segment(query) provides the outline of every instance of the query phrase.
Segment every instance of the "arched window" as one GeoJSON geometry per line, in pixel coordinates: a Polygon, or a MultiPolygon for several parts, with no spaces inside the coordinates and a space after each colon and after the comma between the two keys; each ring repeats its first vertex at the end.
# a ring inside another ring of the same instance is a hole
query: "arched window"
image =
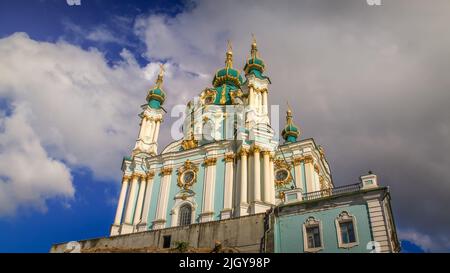
{"type": "Polygon", "coordinates": [[[185,204],[181,206],[179,210],[179,226],[182,226],[191,224],[191,220],[192,208],[189,204],[185,204]]]}

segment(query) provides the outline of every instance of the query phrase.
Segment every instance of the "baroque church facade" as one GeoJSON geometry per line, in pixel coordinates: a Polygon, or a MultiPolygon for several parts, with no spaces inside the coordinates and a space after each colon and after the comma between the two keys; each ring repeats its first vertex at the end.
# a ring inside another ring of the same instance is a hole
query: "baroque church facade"
{"type": "MultiPolygon", "coordinates": [[[[272,129],[269,117],[268,98],[271,81],[265,73],[265,63],[260,57],[255,39],[253,39],[249,56],[243,68],[244,76],[233,65],[233,54],[230,44],[226,53],[225,66],[215,73],[211,87],[205,88],[200,95],[187,103],[183,128],[183,138],[173,142],[158,153],[158,137],[165,113],[163,106],[166,96],[163,85],[163,66],[158,76],[155,86],[150,89],[140,115],[141,120],[139,134],[130,156],[124,157],[122,165],[123,177],[115,218],[110,231],[111,239],[127,234],[167,230],[171,228],[211,222],[233,221],[237,219],[265,214],[264,227],[260,232],[264,238],[264,246],[258,247],[261,252],[308,252],[323,251],[338,252],[344,249],[355,252],[371,252],[370,247],[376,247],[383,252],[396,252],[400,250],[393,219],[388,188],[378,186],[376,174],[361,175],[359,183],[343,187],[335,187],[323,148],[312,139],[299,139],[300,129],[294,123],[292,111],[288,106],[286,121],[281,132],[282,139],[278,141],[278,133],[272,129]]],[[[232,232],[228,236],[233,238],[239,235],[232,232]]],[[[255,231],[261,226],[255,223],[255,231]]]]}
{"type": "Polygon", "coordinates": [[[251,54],[244,67],[245,81],[242,77],[240,71],[233,67],[233,54],[230,46],[226,54],[225,67],[216,72],[211,87],[202,91],[199,98],[188,102],[186,109],[186,117],[183,127],[184,139],[169,144],[159,155],[157,141],[164,114],[163,105],[166,94],[163,88],[163,70],[158,76],[155,87],[148,92],[147,103],[142,108],[140,130],[132,155],[123,159],[123,180],[115,220],[111,231],[111,235],[158,229],[195,223],[226,219],[264,212],[285,199],[285,190],[296,189],[299,194],[333,188],[329,166],[322,148],[311,139],[297,141],[300,134],[299,128],[294,124],[291,110],[287,110],[286,125],[282,132],[284,144],[280,145],[270,124],[268,106],[268,93],[270,89],[270,79],[265,74],[265,63],[259,56],[256,41],[251,44],[251,54]]]}

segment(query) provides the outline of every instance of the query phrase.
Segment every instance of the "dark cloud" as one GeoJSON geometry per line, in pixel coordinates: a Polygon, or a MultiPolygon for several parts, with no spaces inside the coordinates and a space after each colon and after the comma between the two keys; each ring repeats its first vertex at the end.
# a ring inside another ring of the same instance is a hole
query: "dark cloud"
{"type": "MultiPolygon", "coordinates": [[[[450,177],[448,170],[450,163],[450,78],[447,74],[450,69],[450,1],[394,1],[382,0],[382,6],[368,6],[365,0],[325,1],[220,1],[201,1],[192,9],[173,18],[156,17],[140,18],[139,33],[149,47],[148,56],[169,58],[187,71],[203,74],[212,73],[222,65],[226,39],[234,41],[236,67],[242,65],[249,51],[250,33],[256,33],[261,54],[268,66],[267,72],[273,81],[269,96],[270,103],[283,106],[288,99],[294,110],[295,120],[302,128],[304,138],[313,137],[324,146],[331,165],[335,184],[340,185],[356,182],[358,176],[370,169],[379,175],[381,184],[391,186],[395,214],[398,227],[408,239],[417,240],[422,236],[431,238],[425,247],[434,250],[450,250],[450,218],[446,216],[446,209],[449,205],[450,177]]],[[[210,77],[193,80],[196,88],[201,83],[209,85],[210,77]]],[[[169,94],[168,104],[182,102],[169,94]]],[[[198,94],[201,90],[193,88],[188,92],[192,96],[198,94]]],[[[184,87],[191,86],[189,80],[184,87]]]]}

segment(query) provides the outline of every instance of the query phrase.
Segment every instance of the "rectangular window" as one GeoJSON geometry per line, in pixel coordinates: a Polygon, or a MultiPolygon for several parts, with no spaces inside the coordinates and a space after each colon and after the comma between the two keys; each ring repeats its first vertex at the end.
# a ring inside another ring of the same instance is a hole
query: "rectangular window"
{"type": "Polygon", "coordinates": [[[356,239],[353,225],[353,221],[347,221],[339,223],[340,226],[342,243],[345,244],[355,243],[356,241],[356,239]]]}
{"type": "Polygon", "coordinates": [[[312,249],[321,247],[321,243],[320,232],[319,226],[316,226],[312,227],[308,227],[306,228],[307,238],[308,248],[312,249]]]}
{"type": "Polygon", "coordinates": [[[171,235],[165,235],[167,236],[163,236],[163,248],[170,248],[171,242],[171,235]]]}

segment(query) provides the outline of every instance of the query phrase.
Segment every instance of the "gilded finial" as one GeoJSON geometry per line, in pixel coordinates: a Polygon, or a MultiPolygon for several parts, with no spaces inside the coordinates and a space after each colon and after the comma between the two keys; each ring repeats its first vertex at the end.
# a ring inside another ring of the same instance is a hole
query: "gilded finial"
{"type": "Polygon", "coordinates": [[[287,113],[286,117],[286,121],[288,125],[292,125],[293,123],[292,109],[291,108],[289,104],[289,102],[287,102],[287,108],[288,108],[286,113],[287,113]]]}
{"type": "Polygon", "coordinates": [[[160,88],[163,82],[163,78],[165,70],[164,65],[162,64],[160,64],[160,71],[157,78],[156,83],[157,88],[160,88]]]}
{"type": "Polygon", "coordinates": [[[289,104],[289,102],[287,102],[287,106],[288,110],[287,111],[287,116],[293,117],[292,116],[292,110],[289,104]]]}
{"type": "Polygon", "coordinates": [[[228,39],[227,44],[226,60],[225,62],[226,68],[232,68],[233,61],[232,58],[233,53],[232,52],[232,45],[230,39],[229,41],[228,39]]]}
{"type": "Polygon", "coordinates": [[[254,34],[252,32],[252,39],[251,52],[251,56],[252,58],[256,58],[257,56],[257,44],[256,39],[254,34]]]}

